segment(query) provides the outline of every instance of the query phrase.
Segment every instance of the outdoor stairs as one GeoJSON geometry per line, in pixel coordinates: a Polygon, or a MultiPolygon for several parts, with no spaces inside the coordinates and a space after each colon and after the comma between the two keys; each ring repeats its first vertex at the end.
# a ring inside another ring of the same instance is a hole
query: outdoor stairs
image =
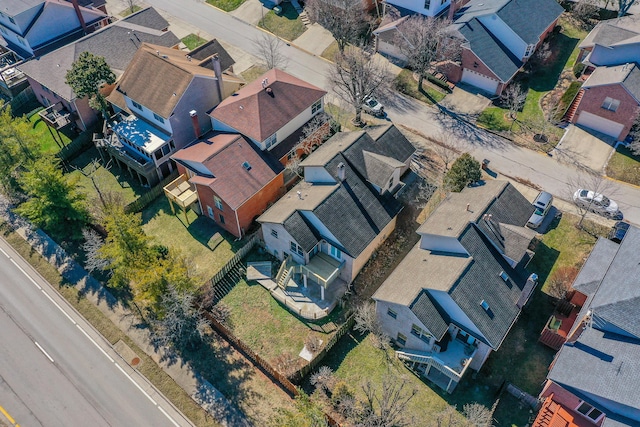
{"type": "Polygon", "coordinates": [[[212,290],[213,294],[213,304],[217,303],[232,290],[239,281],[244,279],[246,273],[246,269],[244,265],[240,262],[233,268],[214,286],[212,290]]]}
{"type": "Polygon", "coordinates": [[[311,26],[312,23],[306,11],[304,11],[301,9],[300,8],[299,15],[300,19],[303,24],[307,27],[311,26]]]}
{"type": "Polygon", "coordinates": [[[565,113],[562,119],[563,122],[571,123],[574,117],[581,100],[584,95],[585,91],[584,89],[580,89],[578,93],[565,113]]]}

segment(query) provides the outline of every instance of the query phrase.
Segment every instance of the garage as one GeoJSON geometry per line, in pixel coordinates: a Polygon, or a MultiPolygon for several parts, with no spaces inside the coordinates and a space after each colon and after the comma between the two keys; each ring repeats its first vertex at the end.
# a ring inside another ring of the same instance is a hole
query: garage
{"type": "Polygon", "coordinates": [[[624,125],[601,117],[585,111],[581,111],[576,123],[583,126],[610,136],[617,138],[624,129],[624,125]]]}
{"type": "Polygon", "coordinates": [[[484,75],[471,70],[464,68],[461,81],[468,84],[472,85],[485,91],[491,94],[495,94],[499,85],[499,81],[488,77],[484,75]]]}

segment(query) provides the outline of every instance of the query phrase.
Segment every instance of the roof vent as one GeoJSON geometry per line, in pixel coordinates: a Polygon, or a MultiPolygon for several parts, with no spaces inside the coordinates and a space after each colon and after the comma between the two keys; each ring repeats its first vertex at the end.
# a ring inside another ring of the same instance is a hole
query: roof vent
{"type": "Polygon", "coordinates": [[[483,299],[480,303],[481,307],[486,311],[490,310],[489,309],[489,304],[483,299]]]}
{"type": "Polygon", "coordinates": [[[301,191],[297,191],[296,193],[299,199],[302,200],[302,196],[301,191]]]}
{"type": "Polygon", "coordinates": [[[344,163],[340,162],[337,167],[337,170],[338,178],[341,182],[345,181],[346,177],[346,169],[344,163]]]}
{"type": "Polygon", "coordinates": [[[243,110],[244,108],[241,104],[239,107],[240,110],[243,110]]]}
{"type": "Polygon", "coordinates": [[[268,78],[267,80],[266,78],[261,81],[262,88],[266,88],[268,85],[268,78]]]}
{"type": "Polygon", "coordinates": [[[273,93],[273,92],[272,88],[268,87],[265,90],[267,94],[268,94],[272,97],[274,96],[273,93]]]}
{"type": "Polygon", "coordinates": [[[246,161],[242,163],[242,166],[245,170],[250,171],[252,167],[251,166],[249,162],[246,161]]]}
{"type": "Polygon", "coordinates": [[[501,272],[499,276],[506,282],[507,280],[508,282],[509,277],[506,272],[502,271],[501,272]]]}

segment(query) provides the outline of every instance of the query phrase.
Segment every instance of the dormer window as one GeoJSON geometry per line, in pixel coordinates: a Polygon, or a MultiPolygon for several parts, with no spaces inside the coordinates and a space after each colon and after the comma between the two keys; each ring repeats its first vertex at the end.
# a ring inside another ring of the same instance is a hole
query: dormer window
{"type": "Polygon", "coordinates": [[[132,102],[133,107],[134,107],[140,111],[143,111],[144,110],[141,104],[138,103],[132,100],[131,102],[132,102]]]}
{"type": "Polygon", "coordinates": [[[154,112],[154,117],[156,120],[157,121],[161,123],[164,123],[164,118],[155,113],[154,112]]]}
{"type": "Polygon", "coordinates": [[[609,97],[606,97],[601,107],[604,109],[614,112],[616,112],[620,104],[620,101],[609,97]]]}
{"type": "Polygon", "coordinates": [[[275,133],[265,140],[265,145],[266,149],[268,149],[276,144],[277,140],[277,134],[275,133]]]}
{"type": "Polygon", "coordinates": [[[430,8],[431,0],[425,0],[424,7],[424,9],[429,10],[430,8]]]}
{"type": "Polygon", "coordinates": [[[242,163],[242,166],[245,170],[250,171],[251,169],[252,168],[250,163],[246,161],[242,163]]]}
{"type": "Polygon", "coordinates": [[[524,56],[527,57],[531,56],[534,53],[535,49],[535,45],[528,45],[526,49],[525,54],[524,56]]]}

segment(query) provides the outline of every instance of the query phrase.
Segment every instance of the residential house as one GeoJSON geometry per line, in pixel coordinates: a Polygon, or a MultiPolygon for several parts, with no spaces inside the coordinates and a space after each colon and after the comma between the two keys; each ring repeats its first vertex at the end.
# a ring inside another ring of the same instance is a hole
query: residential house
{"type": "MultiPolygon", "coordinates": [[[[472,0],[467,3],[461,2],[453,4],[450,14],[453,18],[451,29],[461,37],[462,55],[459,63],[446,62],[440,66],[449,81],[467,83],[491,95],[499,95],[554,28],[564,9],[554,0],[472,0]]],[[[402,36],[402,23],[407,18],[401,17],[384,25],[374,32],[378,39],[377,46],[380,52],[406,61],[396,46],[398,35],[402,36]]]]}
{"type": "Polygon", "coordinates": [[[149,43],[160,46],[173,47],[179,45],[179,39],[168,30],[168,23],[154,8],[147,8],[126,17],[59,49],[19,65],[18,69],[26,74],[30,85],[36,97],[46,109],[41,116],[48,124],[56,129],[66,126],[75,126],[81,130],[86,130],[95,122],[99,113],[89,107],[87,98],[78,98],[65,81],[66,74],[80,54],[87,51],[95,55],[103,56],[118,78],[120,77],[142,43],[149,43]]]}
{"type": "Polygon", "coordinates": [[[585,82],[573,102],[566,117],[567,121],[576,123],[620,140],[625,139],[637,116],[640,103],[640,72],[638,68],[640,61],[640,17],[633,15],[629,16],[603,21],[594,28],[580,45],[579,61],[586,65],[584,72],[585,82]]]}
{"type": "Polygon", "coordinates": [[[170,174],[175,168],[175,164],[171,159],[172,154],[199,138],[211,128],[211,122],[205,113],[241,86],[244,81],[231,73],[223,74],[219,59],[213,54],[204,60],[196,60],[186,52],[166,47],[143,43],[134,56],[108,99],[121,112],[109,120],[107,135],[97,140],[97,146],[105,148],[111,157],[138,177],[143,185],[153,185],[170,174]]]}
{"type": "Polygon", "coordinates": [[[183,191],[195,191],[197,195],[198,210],[216,222],[219,226],[238,238],[243,237],[252,224],[254,219],[265,211],[268,205],[277,200],[284,190],[283,168],[281,164],[264,155],[257,147],[244,136],[237,134],[214,133],[210,136],[199,140],[175,153],[172,158],[178,165],[179,172],[186,175],[191,187],[184,186],[183,191]]]}
{"type": "MultiPolygon", "coordinates": [[[[303,144],[300,140],[304,126],[312,119],[324,111],[324,97],[327,92],[311,84],[292,76],[281,70],[272,69],[254,81],[241,88],[238,92],[224,100],[210,113],[213,129],[217,131],[240,133],[253,142],[260,150],[266,151],[285,165],[290,157],[301,153],[303,144]]],[[[313,146],[319,145],[322,141],[314,141],[313,146]]],[[[326,122],[324,126],[327,130],[330,123],[326,122]]]]}
{"type": "Polygon", "coordinates": [[[320,287],[320,299],[324,300],[327,295],[334,295],[335,286],[346,290],[345,284],[351,283],[373,253],[394,230],[397,216],[403,206],[392,196],[402,185],[399,179],[407,169],[415,148],[392,124],[357,132],[337,133],[301,163],[304,170],[304,179],[259,217],[266,250],[284,262],[276,279],[279,286],[286,287],[290,278],[306,287],[320,287]]]}
{"type": "Polygon", "coordinates": [[[101,10],[82,6],[75,0],[70,2],[65,0],[0,0],[0,32],[9,49],[15,51],[20,57],[27,58],[41,55],[81,37],[107,24],[108,16],[101,10]]]}
{"type": "MultiPolygon", "coordinates": [[[[386,3],[403,10],[431,17],[439,16],[448,10],[453,1],[449,0],[391,0],[386,2],[386,3]]],[[[456,4],[456,1],[454,0],[453,3],[456,4]]]]}
{"type": "Polygon", "coordinates": [[[399,348],[395,354],[413,368],[448,392],[453,391],[468,369],[480,370],[492,351],[498,350],[533,292],[537,281],[535,273],[529,276],[524,269],[534,253],[528,248],[536,233],[524,226],[535,208],[512,185],[504,181],[487,181],[484,185],[466,188],[462,192],[449,194],[418,229],[420,240],[373,295],[378,318],[384,331],[399,348]]]}
{"type": "Polygon", "coordinates": [[[636,262],[640,248],[640,229],[631,226],[620,244],[604,239],[599,239],[572,286],[576,291],[585,294],[587,298],[571,330],[567,341],[561,348],[551,365],[544,388],[539,396],[546,401],[533,425],[539,427],[562,424],[550,424],[549,420],[558,419],[563,420],[570,419],[572,423],[581,426],[640,426],[640,394],[637,389],[640,378],[640,320],[637,314],[640,310],[640,265],[636,262]]]}

